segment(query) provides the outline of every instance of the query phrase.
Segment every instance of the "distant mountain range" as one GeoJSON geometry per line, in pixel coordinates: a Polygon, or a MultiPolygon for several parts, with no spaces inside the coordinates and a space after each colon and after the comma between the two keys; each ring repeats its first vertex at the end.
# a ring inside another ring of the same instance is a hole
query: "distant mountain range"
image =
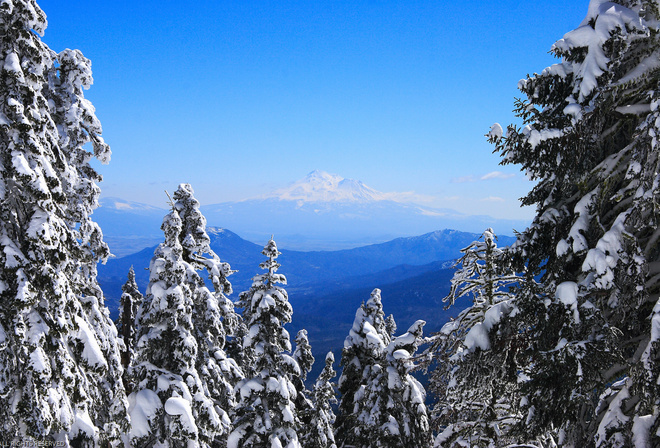
{"type": "MultiPolygon", "coordinates": [[[[486,216],[469,216],[450,209],[438,209],[390,200],[388,195],[377,191],[356,180],[343,178],[320,171],[313,171],[304,178],[287,187],[259,197],[240,201],[206,205],[201,208],[209,225],[232,229],[251,241],[266,242],[272,233],[282,248],[301,250],[335,250],[388,241],[397,237],[418,235],[445,228],[450,228],[479,234],[489,227],[502,234],[513,234],[512,229],[523,230],[528,223],[520,220],[501,220],[486,216]]],[[[160,224],[168,210],[115,198],[103,198],[93,217],[100,225],[113,253],[120,257],[161,241],[160,224]]]]}
{"type": "MultiPolygon", "coordinates": [[[[294,310],[294,317],[289,329],[293,337],[300,328],[307,328],[315,357],[322,360],[328,350],[340,350],[360,303],[368,299],[371,291],[377,287],[382,290],[385,313],[394,315],[401,333],[418,318],[428,320],[427,331],[436,331],[452,315],[456,315],[462,306],[445,312],[441,300],[449,292],[449,282],[453,274],[452,261],[460,256],[460,250],[479,238],[479,234],[444,229],[415,237],[398,238],[388,242],[345,250],[304,252],[281,249],[279,272],[286,275],[288,283],[285,287],[294,310]]],[[[245,240],[229,230],[209,227],[207,231],[211,239],[211,247],[220,257],[238,271],[230,277],[235,292],[229,298],[236,300],[239,292],[249,289],[253,275],[260,274],[259,263],[265,259],[261,252],[262,246],[245,240]]],[[[117,317],[121,287],[126,280],[129,268],[133,265],[140,290],[145,293],[148,282],[148,267],[156,246],[152,246],[129,256],[109,260],[106,265],[99,265],[98,279],[106,296],[106,303],[113,318],[117,317]]],[[[498,242],[500,246],[512,244],[514,238],[501,236],[498,242]]]]}
{"type": "MultiPolygon", "coordinates": [[[[280,249],[282,253],[278,259],[281,265],[279,272],[286,275],[289,285],[288,290],[307,294],[311,287],[323,283],[323,290],[341,289],[348,285],[376,287],[384,283],[390,283],[422,273],[447,267],[442,263],[459,257],[461,250],[481,235],[453,230],[441,230],[415,237],[397,238],[389,242],[338,251],[317,251],[305,252],[280,249]],[[359,282],[346,279],[357,278],[359,282]]],[[[245,240],[227,229],[208,227],[207,231],[211,239],[211,247],[223,261],[227,261],[237,271],[230,278],[236,292],[246,290],[251,286],[251,278],[260,272],[259,263],[263,261],[262,246],[245,240]]],[[[137,284],[145,289],[148,282],[148,266],[155,250],[154,245],[126,257],[111,259],[104,265],[100,265],[98,277],[109,300],[118,300],[121,294],[121,287],[131,266],[135,268],[137,284]]],[[[503,236],[499,240],[499,245],[507,245],[514,241],[513,237],[503,236]]]]}

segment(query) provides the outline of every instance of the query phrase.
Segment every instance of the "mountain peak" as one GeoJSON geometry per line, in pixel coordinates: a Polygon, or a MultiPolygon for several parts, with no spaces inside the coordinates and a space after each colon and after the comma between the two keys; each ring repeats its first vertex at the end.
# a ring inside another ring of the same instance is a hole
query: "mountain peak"
{"type": "Polygon", "coordinates": [[[163,211],[163,209],[161,208],[137,202],[129,201],[120,198],[114,197],[103,197],[99,199],[99,203],[100,207],[107,209],[111,209],[125,211],[131,211],[136,212],[149,211],[147,212],[156,211],[163,211]]]}
{"type": "Polygon", "coordinates": [[[287,187],[276,191],[265,197],[283,200],[303,202],[369,202],[385,200],[385,195],[365,185],[360,181],[352,179],[346,179],[338,175],[319,170],[314,170],[302,179],[298,180],[287,187]]]}

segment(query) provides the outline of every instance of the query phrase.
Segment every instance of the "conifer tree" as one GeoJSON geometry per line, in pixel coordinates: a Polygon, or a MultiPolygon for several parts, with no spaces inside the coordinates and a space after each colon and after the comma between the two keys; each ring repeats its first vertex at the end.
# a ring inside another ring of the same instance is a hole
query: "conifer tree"
{"type": "Polygon", "coordinates": [[[163,446],[167,447],[208,446],[216,439],[227,432],[229,422],[224,410],[217,405],[197,369],[199,346],[193,321],[193,307],[198,285],[195,269],[183,259],[184,250],[180,242],[183,224],[176,207],[172,203],[172,211],[165,217],[162,227],[166,240],[158,246],[150,264],[150,281],[145,299],[138,317],[139,338],[133,376],[137,382],[136,391],[129,396],[131,417],[134,423],[129,437],[134,445],[144,447],[163,446]]]}
{"type": "Polygon", "coordinates": [[[307,330],[301,328],[296,336],[296,347],[293,356],[300,368],[301,373],[300,377],[302,381],[306,380],[308,374],[311,370],[315,360],[312,354],[312,350],[307,335],[307,330]]]}
{"type": "Polygon", "coordinates": [[[65,50],[57,55],[41,41],[47,24],[45,15],[34,0],[12,0],[0,4],[0,275],[0,442],[7,445],[34,441],[95,446],[107,443],[119,445],[121,432],[127,431],[126,400],[121,381],[122,372],[116,328],[111,321],[96,279],[96,264],[110,255],[100,229],[89,217],[98,204],[100,175],[89,164],[93,157],[107,164],[111,151],[101,138],[101,126],[90,103],[82,92],[92,84],[91,64],[78,50],[65,50]]]}
{"type": "Polygon", "coordinates": [[[432,373],[430,387],[438,398],[434,408],[435,424],[440,433],[435,444],[444,447],[469,445],[486,446],[490,445],[499,446],[507,440],[508,426],[516,420],[515,410],[517,406],[515,389],[510,386],[516,383],[515,370],[510,354],[512,348],[510,335],[500,330],[500,323],[512,310],[513,297],[507,288],[521,281],[521,277],[511,273],[507,252],[497,247],[495,234],[488,228],[479,239],[460,251],[464,254],[456,263],[455,267],[460,266],[452,278],[450,292],[443,300],[450,306],[458,299],[464,296],[472,297],[473,304],[459,314],[457,318],[444,325],[429,350],[436,359],[437,367],[432,373]]]}
{"type": "Polygon", "coordinates": [[[426,447],[431,446],[432,438],[428,413],[425,403],[426,393],[422,384],[410,374],[415,367],[414,356],[422,340],[425,321],[419,319],[403,335],[393,338],[386,350],[388,399],[386,405],[388,414],[387,423],[383,423],[389,434],[387,443],[382,446],[400,447],[405,446],[426,447]]]}
{"type": "Polygon", "coordinates": [[[238,306],[243,308],[243,316],[247,329],[242,348],[254,354],[254,361],[246,370],[244,379],[239,382],[236,389],[238,403],[232,413],[234,429],[228,440],[228,448],[247,447],[277,447],[296,448],[300,446],[298,433],[300,426],[295,405],[297,393],[291,378],[300,375],[300,369],[297,362],[290,356],[291,346],[289,334],[282,326],[291,321],[292,310],[287,293],[278,283],[286,284],[286,279],[284,275],[276,273],[280,265],[276,260],[279,254],[275,241],[271,238],[261,253],[269,258],[259,265],[268,272],[254,277],[252,287],[247,291],[240,294],[238,306]]]}
{"type": "Polygon", "coordinates": [[[235,405],[233,388],[243,376],[239,367],[233,359],[227,356],[224,350],[226,337],[234,335],[239,318],[234,309],[233,303],[224,295],[232,292],[231,282],[226,278],[233,273],[228,263],[220,261],[219,257],[210,247],[210,238],[206,231],[206,220],[199,209],[200,205],[194,196],[194,192],[190,184],[180,184],[173,195],[174,205],[182,220],[182,228],[178,238],[183,250],[182,257],[187,267],[185,278],[191,291],[193,303],[191,318],[198,347],[196,367],[206,393],[217,403],[216,410],[225,423],[225,432],[228,428],[226,411],[235,405]],[[205,271],[214,288],[212,293],[206,285],[198,271],[205,271]]]}
{"type": "Polygon", "coordinates": [[[356,424],[350,445],[362,448],[381,447],[393,448],[403,446],[430,447],[432,441],[428,416],[424,402],[426,394],[421,384],[409,374],[413,366],[412,358],[420,342],[425,321],[418,321],[403,335],[393,339],[383,352],[382,358],[369,368],[369,373],[355,395],[355,404],[354,409],[356,424]]]}
{"type": "Polygon", "coordinates": [[[312,393],[306,388],[305,382],[308,374],[311,370],[315,361],[312,352],[307,335],[307,330],[301,328],[296,336],[296,347],[292,358],[297,362],[300,369],[300,375],[292,375],[292,381],[297,393],[295,404],[296,409],[301,428],[301,432],[299,432],[299,438],[302,446],[307,446],[305,441],[309,432],[316,430],[311,426],[315,411],[314,406],[310,398],[312,393]]]}
{"type": "Polygon", "coordinates": [[[539,286],[530,281],[521,283],[508,324],[521,342],[515,360],[523,376],[523,415],[520,430],[568,446],[651,446],[660,444],[659,420],[657,315],[660,276],[657,199],[660,193],[657,139],[658,131],[659,74],[656,63],[659,46],[658,3],[654,0],[607,2],[592,0],[583,24],[555,44],[552,51],[563,61],[520,82],[519,87],[528,98],[516,103],[516,114],[523,119],[523,127],[509,126],[504,136],[500,125],[495,125],[489,135],[506,163],[518,163],[537,184],[521,202],[538,207],[533,224],[519,236],[513,252],[514,268],[531,279],[541,277],[539,286]]]}
{"type": "Polygon", "coordinates": [[[333,368],[334,358],[333,352],[328,352],[325,359],[325,366],[315,383],[312,392],[312,412],[310,420],[307,426],[303,426],[304,430],[304,436],[301,441],[301,445],[306,448],[336,448],[334,433],[334,428],[335,416],[331,406],[337,402],[333,385],[330,381],[337,375],[333,368]]]}
{"type": "MultiPolygon", "coordinates": [[[[374,289],[369,300],[358,309],[353,325],[345,341],[342,353],[341,365],[343,369],[338,384],[339,391],[341,395],[336,422],[336,428],[335,435],[338,446],[369,446],[374,436],[374,430],[373,425],[360,416],[360,410],[367,410],[375,403],[365,401],[365,395],[370,387],[387,392],[387,385],[378,384],[381,380],[386,381],[386,348],[391,341],[391,332],[395,325],[392,318],[386,319],[383,311],[380,290],[374,289]]],[[[371,390],[372,396],[376,390],[371,390]]]]}
{"type": "Polygon", "coordinates": [[[131,265],[126,283],[122,287],[123,294],[120,299],[120,311],[117,323],[117,329],[123,341],[123,347],[121,351],[121,360],[124,371],[124,385],[127,393],[130,393],[132,386],[128,373],[129,366],[131,365],[135,356],[135,347],[137,340],[136,323],[138,310],[144,298],[140,292],[136,283],[134,270],[131,265]]]}

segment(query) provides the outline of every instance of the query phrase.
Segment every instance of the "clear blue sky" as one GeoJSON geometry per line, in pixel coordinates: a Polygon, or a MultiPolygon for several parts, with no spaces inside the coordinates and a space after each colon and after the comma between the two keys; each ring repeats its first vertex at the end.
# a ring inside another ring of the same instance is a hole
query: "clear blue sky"
{"type": "Polygon", "coordinates": [[[548,53],[553,43],[579,24],[587,12],[588,0],[486,1],[210,1],[38,0],[50,22],[43,39],[54,51],[77,47],[92,61],[95,83],[85,96],[94,103],[113,153],[111,165],[101,166],[103,195],[165,206],[164,189],[174,190],[179,182],[191,182],[202,204],[244,199],[288,184],[317,169],[360,180],[381,192],[403,192],[429,205],[500,217],[531,217],[532,210],[521,211],[516,200],[532,187],[516,167],[502,167],[483,136],[495,121],[505,125],[514,120],[512,112],[517,80],[556,62],[548,53]],[[497,170],[504,174],[480,179],[497,170]]]}

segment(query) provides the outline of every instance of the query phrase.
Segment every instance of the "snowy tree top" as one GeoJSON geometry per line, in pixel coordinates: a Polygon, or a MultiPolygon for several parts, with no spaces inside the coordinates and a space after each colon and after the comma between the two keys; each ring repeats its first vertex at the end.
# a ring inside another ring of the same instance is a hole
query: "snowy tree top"
{"type": "MultiPolygon", "coordinates": [[[[638,13],[617,3],[601,0],[591,0],[587,15],[578,28],[569,32],[552,46],[552,51],[561,56],[567,55],[573,50],[586,48],[588,50],[583,60],[579,62],[565,61],[547,69],[544,73],[565,76],[569,73],[573,73],[579,81],[575,83],[573,93],[579,103],[590,96],[598,84],[598,78],[608,71],[609,60],[605,53],[604,45],[615,32],[627,33],[634,30],[638,31],[643,30],[644,24],[638,13]]],[[[568,104],[575,103],[575,99],[568,104]]]]}
{"type": "Polygon", "coordinates": [[[38,5],[35,0],[3,0],[0,4],[0,14],[3,20],[0,20],[0,24],[4,24],[7,28],[12,26],[13,22],[20,20],[24,22],[24,27],[29,30],[33,30],[38,34],[43,37],[45,29],[47,28],[47,20],[46,15],[38,5]]]}
{"type": "Polygon", "coordinates": [[[270,258],[271,259],[275,259],[282,253],[278,251],[278,250],[277,246],[272,236],[271,237],[271,238],[266,245],[262,251],[262,254],[270,258]]]}

